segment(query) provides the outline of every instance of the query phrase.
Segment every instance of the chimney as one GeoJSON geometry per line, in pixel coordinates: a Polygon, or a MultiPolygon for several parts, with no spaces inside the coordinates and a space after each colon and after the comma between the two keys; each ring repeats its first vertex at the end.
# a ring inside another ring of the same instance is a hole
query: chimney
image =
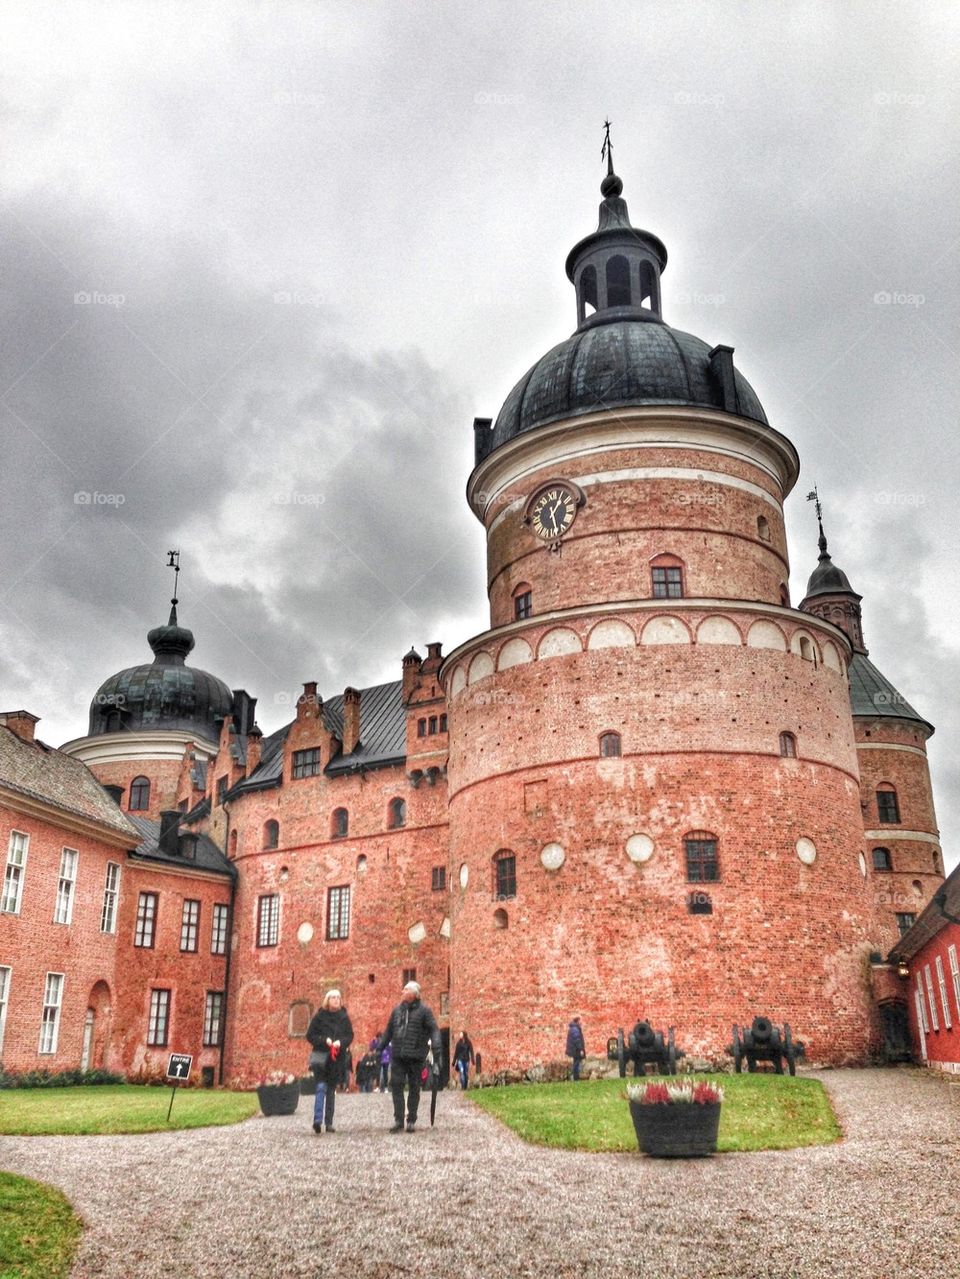
{"type": "Polygon", "coordinates": [[[179,854],[179,842],[178,829],[181,815],[178,810],[163,810],[160,814],[160,831],[158,841],[159,850],[165,854],[175,856],[179,854]]]}
{"type": "Polygon", "coordinates": [[[343,714],[342,753],[347,756],[355,749],[359,741],[360,731],[360,708],[361,696],[359,691],[348,686],[343,693],[343,714]]]}
{"type": "Polygon", "coordinates": [[[736,387],[733,360],[733,347],[721,345],[712,349],[709,354],[710,367],[716,386],[719,391],[721,407],[727,412],[738,414],[740,410],[736,387]]]}
{"type": "Polygon", "coordinates": [[[121,805],[124,792],[124,787],[117,785],[104,785],[103,788],[114,802],[119,806],[121,805]]]}
{"type": "Polygon", "coordinates": [[[475,435],[475,466],[483,461],[489,452],[492,439],[492,419],[475,418],[473,426],[475,435]]]}
{"type": "Polygon", "coordinates": [[[35,738],[35,726],[40,717],[35,716],[23,709],[9,712],[0,712],[0,723],[8,728],[21,740],[31,744],[35,738]]]}
{"type": "Polygon", "coordinates": [[[435,674],[439,669],[443,660],[441,655],[442,643],[435,642],[427,645],[428,652],[421,668],[423,674],[435,674]]]}
{"type": "Polygon", "coordinates": [[[255,723],[247,735],[246,756],[246,772],[249,777],[261,763],[263,734],[255,723]]]}
{"type": "Polygon", "coordinates": [[[247,737],[255,723],[255,710],[257,699],[253,698],[244,690],[233,690],[234,720],[237,732],[240,737],[247,737]]]}
{"type": "Polygon", "coordinates": [[[411,648],[402,660],[402,699],[405,705],[409,702],[416,688],[422,659],[415,649],[411,648]]]}
{"type": "Polygon", "coordinates": [[[322,699],[317,697],[317,682],[306,682],[303,686],[303,692],[297,703],[297,720],[317,718],[322,710],[322,699]]]}

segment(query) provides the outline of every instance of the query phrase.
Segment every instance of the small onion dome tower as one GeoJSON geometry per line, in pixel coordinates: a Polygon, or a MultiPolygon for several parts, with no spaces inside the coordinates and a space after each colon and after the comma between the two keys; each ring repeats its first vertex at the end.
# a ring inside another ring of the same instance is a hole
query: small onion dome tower
{"type": "Polygon", "coordinates": [[[935,730],[869,658],[863,635],[859,594],[854,591],[842,569],[834,564],[828,551],[817,490],[808,496],[816,501],[819,532],[819,559],[799,608],[836,625],[848,635],[853,651],[848,670],[850,702],[858,753],[867,871],[874,886],[876,950],[886,953],[939,887],[943,876],[943,863],[925,743],[935,730]]]}
{"type": "Polygon", "coordinates": [[[494,1069],[553,1059],[562,1046],[571,1011],[582,1013],[591,1049],[640,1011],[655,1024],[674,1025],[686,1051],[720,1061],[733,1023],[764,1007],[797,1027],[815,1060],[861,1061],[869,1051],[870,991],[865,976],[873,916],[869,885],[860,869],[863,829],[846,671],[852,647],[838,627],[790,607],[783,502],[797,480],[800,459],[790,441],[767,422],[760,400],[733,363],[732,349],[671,328],[663,321],[660,281],[668,256],[659,238],[633,226],[608,152],[597,229],[576,244],[565,265],[576,294],[577,328],[519,379],[496,418],[475,421],[476,460],[466,495],[485,532],[491,628],[452,651],[439,672],[449,703],[449,824],[454,891],[451,907],[451,1017],[495,1049],[494,1069]],[[503,999],[502,973],[510,973],[510,998],[503,999]]]}

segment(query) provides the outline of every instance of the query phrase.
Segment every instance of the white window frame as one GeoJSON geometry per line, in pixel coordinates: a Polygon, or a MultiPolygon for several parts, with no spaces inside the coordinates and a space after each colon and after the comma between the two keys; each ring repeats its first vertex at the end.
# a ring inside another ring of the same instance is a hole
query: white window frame
{"type": "Polygon", "coordinates": [[[107,862],[100,927],[101,933],[115,934],[116,930],[117,910],[121,868],[119,863],[107,862]]]}
{"type": "Polygon", "coordinates": [[[952,981],[958,1017],[960,1017],[960,963],[958,963],[958,956],[956,944],[951,944],[948,948],[948,957],[950,965],[952,981]]]}
{"type": "MultiPolygon", "coordinates": [[[[924,1034],[930,1034],[930,1025],[928,1019],[925,999],[924,996],[922,975],[918,972],[915,990],[915,996],[920,1016],[920,1026],[924,1034]]],[[[924,1050],[924,1058],[927,1054],[924,1050]]]]}
{"type": "Polygon", "coordinates": [[[147,1045],[155,1047],[165,1047],[169,1044],[170,1017],[172,1002],[172,991],[168,988],[150,988],[150,1004],[148,1018],[147,1045]],[[162,1026],[162,1039],[158,1037],[162,1026]]]}
{"type": "Polygon", "coordinates": [[[934,1031],[938,1032],[940,1028],[934,993],[933,983],[930,965],[926,964],[924,967],[924,973],[929,1004],[930,1017],[934,1031]]]}
{"type": "Polygon", "coordinates": [[[53,1055],[57,1053],[60,1017],[65,976],[63,973],[46,972],[38,1049],[38,1055],[53,1055]]]}
{"type": "Polygon", "coordinates": [[[326,940],[332,941],[349,939],[352,920],[352,897],[351,884],[331,886],[327,889],[326,940]]]}
{"type": "Polygon", "coordinates": [[[928,1056],[926,1045],[926,1015],[923,1001],[922,984],[918,975],[914,993],[914,997],[917,1021],[917,1028],[922,1058],[925,1062],[928,1056]]]}
{"type": "Polygon", "coordinates": [[[220,1047],[222,1034],[224,999],[224,991],[207,991],[206,995],[204,1013],[203,1036],[202,1042],[204,1047],[220,1047]]]}
{"type": "Polygon", "coordinates": [[[180,944],[180,952],[185,953],[196,953],[198,949],[201,906],[200,899],[184,899],[182,910],[180,944]]]}
{"type": "Polygon", "coordinates": [[[0,912],[19,915],[21,908],[26,865],[29,847],[29,833],[11,829],[8,844],[8,849],[2,894],[0,898],[0,912]]]}
{"type": "Polygon", "coordinates": [[[210,953],[214,955],[225,955],[227,950],[229,915],[229,906],[224,903],[214,903],[212,910],[211,943],[210,953]]]}
{"type": "Polygon", "coordinates": [[[935,958],[935,966],[943,1014],[944,1027],[948,1030],[952,1028],[952,1021],[942,957],[938,954],[935,958]]]}
{"type": "Polygon", "coordinates": [[[6,966],[0,966],[0,1058],[2,1055],[6,1017],[12,973],[12,967],[6,966]]]}
{"type": "Polygon", "coordinates": [[[257,948],[265,948],[276,947],[279,943],[280,929],[280,895],[276,893],[259,895],[257,899],[256,928],[256,942],[257,948]],[[265,910],[262,903],[269,903],[265,910]]]}
{"type": "Polygon", "coordinates": [[[139,892],[135,923],[134,946],[138,948],[153,949],[155,944],[158,912],[159,914],[159,894],[149,890],[139,892]],[[152,906],[149,905],[152,898],[152,906]]]}
{"type": "Polygon", "coordinates": [[[79,855],[76,849],[64,847],[61,852],[60,867],[53,919],[54,924],[71,925],[72,916],[77,876],[78,859],[79,855]]]}

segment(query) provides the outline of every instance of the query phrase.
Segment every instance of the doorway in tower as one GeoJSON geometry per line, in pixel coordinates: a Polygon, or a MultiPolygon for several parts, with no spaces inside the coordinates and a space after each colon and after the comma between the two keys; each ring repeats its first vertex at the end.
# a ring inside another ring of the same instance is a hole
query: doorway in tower
{"type": "Polygon", "coordinates": [[[879,1005],[883,1038],[883,1055],[886,1060],[892,1062],[909,1062],[911,1058],[911,1049],[908,1008],[904,1002],[897,1000],[890,1000],[879,1005]]]}
{"type": "Polygon", "coordinates": [[[103,1069],[106,1063],[109,1043],[110,1017],[110,991],[106,982],[98,981],[91,989],[84,1023],[80,1066],[81,1070],[103,1069]]]}

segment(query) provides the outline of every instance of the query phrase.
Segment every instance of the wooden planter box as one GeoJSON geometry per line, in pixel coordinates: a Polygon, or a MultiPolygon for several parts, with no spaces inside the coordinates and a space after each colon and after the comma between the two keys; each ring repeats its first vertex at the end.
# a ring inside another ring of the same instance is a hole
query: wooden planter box
{"type": "Polygon", "coordinates": [[[630,1110],[640,1150],[653,1157],[687,1158],[708,1156],[716,1151],[721,1107],[721,1102],[706,1104],[691,1103],[645,1104],[629,1100],[630,1110]]]}
{"type": "Polygon", "coordinates": [[[296,1080],[289,1084],[261,1086],[257,1088],[258,1099],[262,1113],[266,1116],[293,1115],[298,1108],[300,1097],[300,1082],[296,1080]]]}

